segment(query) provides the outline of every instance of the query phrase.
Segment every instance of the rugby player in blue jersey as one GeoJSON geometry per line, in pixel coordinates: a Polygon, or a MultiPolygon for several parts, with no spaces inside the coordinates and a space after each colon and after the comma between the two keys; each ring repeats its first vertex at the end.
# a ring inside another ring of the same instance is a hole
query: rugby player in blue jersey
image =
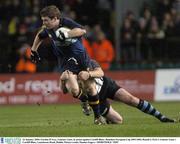
{"type": "MultiPolygon", "coordinates": [[[[82,43],[81,38],[86,32],[86,30],[79,24],[72,20],[67,18],[63,18],[59,10],[56,6],[52,5],[46,7],[41,10],[40,15],[43,23],[43,27],[42,28],[37,34],[34,40],[33,45],[31,49],[31,60],[35,63],[39,62],[41,59],[37,51],[39,46],[45,38],[49,37],[52,41],[52,49],[55,56],[57,57],[59,65],[60,68],[62,73],[61,78],[61,80],[64,84],[67,89],[73,96],[77,98],[81,95],[82,91],[79,87],[77,80],[77,75],[78,75],[80,71],[86,71],[89,66],[90,62],[90,60],[82,43]],[[62,29],[66,29],[66,31],[64,30],[62,29]]],[[[90,90],[88,94],[88,100],[94,112],[95,120],[101,121],[101,116],[99,110],[99,98],[96,90],[92,88],[92,90],[90,87],[90,90]]]]}

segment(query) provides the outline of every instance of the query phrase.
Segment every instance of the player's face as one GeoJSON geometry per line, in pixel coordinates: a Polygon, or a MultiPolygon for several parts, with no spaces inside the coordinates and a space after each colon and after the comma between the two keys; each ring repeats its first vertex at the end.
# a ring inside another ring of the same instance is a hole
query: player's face
{"type": "Polygon", "coordinates": [[[46,17],[41,17],[43,24],[44,25],[45,25],[47,29],[53,29],[55,27],[55,23],[56,19],[54,18],[50,19],[52,18],[46,17]]]}

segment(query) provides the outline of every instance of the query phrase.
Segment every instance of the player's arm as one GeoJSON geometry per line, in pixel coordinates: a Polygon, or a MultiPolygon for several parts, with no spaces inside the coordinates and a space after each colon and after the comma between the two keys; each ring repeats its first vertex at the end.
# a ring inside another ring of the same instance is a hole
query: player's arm
{"type": "Polygon", "coordinates": [[[92,70],[82,71],[78,74],[78,78],[81,80],[84,80],[85,81],[89,79],[90,78],[99,78],[104,76],[104,73],[102,69],[100,68],[102,67],[97,67],[92,70]]]}
{"type": "Polygon", "coordinates": [[[82,28],[74,28],[68,32],[68,38],[79,37],[84,36],[82,35],[86,34],[86,30],[82,28]]]}
{"type": "Polygon", "coordinates": [[[35,37],[31,50],[33,51],[37,51],[38,49],[38,48],[42,42],[42,39],[39,38],[39,32],[35,37]]]}
{"type": "Polygon", "coordinates": [[[83,27],[83,26],[71,19],[67,18],[62,18],[61,21],[62,21],[62,25],[66,27],[66,26],[71,29],[68,33],[68,38],[79,37],[84,36],[82,35],[86,34],[86,31],[83,27]]]}
{"type": "Polygon", "coordinates": [[[39,30],[35,37],[34,42],[33,40],[33,44],[31,48],[31,61],[35,63],[39,62],[41,59],[37,51],[39,47],[43,40],[43,38],[46,38],[48,36],[46,32],[45,32],[43,28],[41,28],[40,32],[39,30]]]}
{"type": "Polygon", "coordinates": [[[48,37],[48,35],[47,31],[46,31],[44,26],[43,25],[37,33],[34,40],[31,50],[33,51],[37,51],[39,47],[43,40],[44,39],[48,37]]]}
{"type": "Polygon", "coordinates": [[[102,69],[98,63],[94,60],[91,60],[91,69],[89,68],[88,67],[87,71],[82,71],[78,74],[78,78],[81,80],[86,80],[90,78],[99,78],[104,76],[104,73],[102,69]]]}
{"type": "Polygon", "coordinates": [[[98,67],[92,70],[88,70],[87,72],[89,73],[89,77],[95,78],[99,78],[104,76],[104,73],[101,67],[98,67]]]}

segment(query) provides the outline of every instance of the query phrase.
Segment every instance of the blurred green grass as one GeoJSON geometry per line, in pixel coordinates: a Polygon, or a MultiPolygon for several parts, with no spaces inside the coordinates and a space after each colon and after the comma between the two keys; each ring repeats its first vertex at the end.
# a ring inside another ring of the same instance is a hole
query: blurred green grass
{"type": "MultiPolygon", "coordinates": [[[[55,105],[28,105],[0,106],[0,136],[3,137],[11,136],[16,137],[79,137],[180,137],[180,123],[162,123],[153,117],[148,115],[141,112],[137,108],[130,107],[121,103],[112,103],[113,107],[123,116],[124,123],[120,125],[110,125],[98,126],[93,124],[93,116],[83,116],[80,105],[76,104],[68,105],[63,104],[55,105]]],[[[173,118],[177,117],[180,111],[180,102],[158,102],[152,103],[156,108],[164,114],[168,116],[173,118]]]]}

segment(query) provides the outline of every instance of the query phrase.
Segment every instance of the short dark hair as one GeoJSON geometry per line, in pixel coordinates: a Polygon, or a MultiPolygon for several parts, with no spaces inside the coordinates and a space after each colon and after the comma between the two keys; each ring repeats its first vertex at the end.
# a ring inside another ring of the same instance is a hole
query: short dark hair
{"type": "Polygon", "coordinates": [[[40,16],[42,17],[46,17],[46,16],[52,19],[52,18],[57,17],[59,20],[61,15],[61,14],[59,9],[54,5],[49,5],[51,6],[44,7],[40,12],[40,16]]]}

